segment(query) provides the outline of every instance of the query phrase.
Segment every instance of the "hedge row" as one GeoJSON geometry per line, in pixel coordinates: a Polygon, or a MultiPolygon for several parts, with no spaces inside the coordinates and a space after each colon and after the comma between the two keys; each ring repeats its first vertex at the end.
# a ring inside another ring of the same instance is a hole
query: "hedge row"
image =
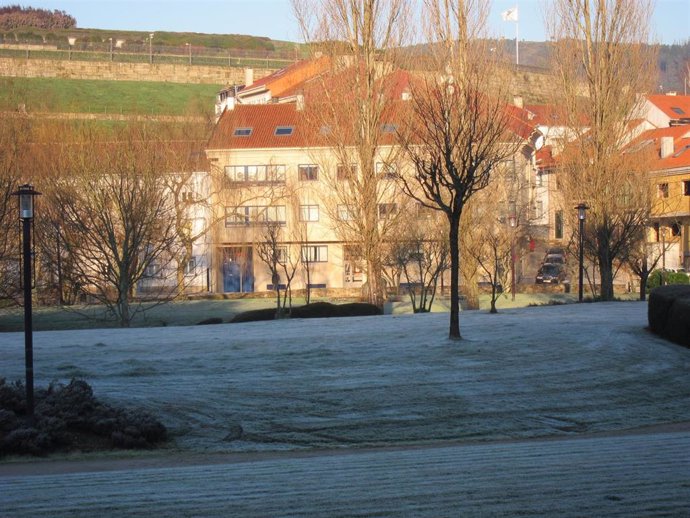
{"type": "Polygon", "coordinates": [[[669,340],[690,348],[690,286],[684,285],[669,285],[656,288],[650,292],[648,308],[648,317],[650,329],[655,333],[669,340]]]}

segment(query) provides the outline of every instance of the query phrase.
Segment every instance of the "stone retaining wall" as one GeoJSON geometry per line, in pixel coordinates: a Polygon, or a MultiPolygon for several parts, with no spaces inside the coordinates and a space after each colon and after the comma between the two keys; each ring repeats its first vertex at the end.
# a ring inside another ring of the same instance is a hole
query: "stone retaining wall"
{"type": "MultiPolygon", "coordinates": [[[[232,67],[217,67],[177,64],[102,62],[71,61],[7,58],[0,58],[0,76],[15,77],[31,77],[79,79],[116,80],[168,82],[191,84],[214,84],[218,85],[243,84],[245,79],[244,68],[232,67]]],[[[254,69],[254,79],[257,80],[273,72],[273,69],[254,69]]]]}

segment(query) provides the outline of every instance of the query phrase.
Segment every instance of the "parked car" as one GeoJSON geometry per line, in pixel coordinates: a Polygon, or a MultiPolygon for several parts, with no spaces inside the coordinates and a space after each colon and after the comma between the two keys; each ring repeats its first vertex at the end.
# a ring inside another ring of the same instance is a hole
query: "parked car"
{"type": "Polygon", "coordinates": [[[561,265],[565,264],[565,258],[563,255],[557,254],[547,254],[543,260],[543,264],[557,264],[561,265]]]}
{"type": "Polygon", "coordinates": [[[545,284],[558,284],[566,279],[566,273],[561,264],[553,264],[549,263],[543,265],[539,270],[536,277],[535,283],[538,284],[544,283],[545,284]]]}

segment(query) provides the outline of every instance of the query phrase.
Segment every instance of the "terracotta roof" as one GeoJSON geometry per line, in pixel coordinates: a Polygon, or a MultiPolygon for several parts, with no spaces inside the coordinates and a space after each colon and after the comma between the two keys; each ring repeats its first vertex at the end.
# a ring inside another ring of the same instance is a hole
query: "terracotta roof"
{"type": "Polygon", "coordinates": [[[566,120],[562,113],[562,109],[551,105],[525,105],[525,109],[532,115],[531,122],[536,125],[555,126],[560,126],[565,124],[566,120]]]}
{"type": "Polygon", "coordinates": [[[667,116],[672,119],[690,118],[690,95],[675,95],[656,94],[652,95],[648,95],[647,99],[667,116]]]}
{"type": "Polygon", "coordinates": [[[652,155],[654,160],[652,168],[656,171],[690,167],[690,125],[682,125],[656,129],[645,131],[628,146],[633,149],[645,150],[646,147],[652,155]],[[669,156],[665,158],[661,158],[661,141],[662,137],[669,137],[673,139],[673,153],[669,156]]]}
{"type": "Polygon", "coordinates": [[[240,97],[245,97],[265,90],[269,90],[273,98],[285,96],[287,92],[293,91],[307,80],[323,72],[328,67],[329,61],[327,58],[323,57],[313,60],[305,60],[297,62],[287,67],[277,71],[265,77],[242,89],[239,94],[240,97]]]}
{"type": "MultiPolygon", "coordinates": [[[[350,120],[352,107],[348,87],[352,80],[352,70],[345,70],[333,75],[321,76],[323,80],[311,80],[304,83],[302,92],[305,98],[304,110],[299,110],[297,103],[239,104],[222,114],[209,141],[207,149],[253,149],[328,146],[332,138],[328,136],[335,127],[338,138],[346,142],[355,130],[350,120]],[[324,104],[325,93],[332,91],[337,92],[344,88],[347,93],[338,97],[343,101],[341,105],[324,104]],[[278,127],[291,128],[283,135],[275,134],[278,127]],[[328,87],[333,84],[333,91],[328,87]]],[[[390,145],[396,143],[397,131],[410,116],[410,103],[401,98],[406,89],[414,95],[411,85],[414,80],[409,72],[395,71],[379,82],[380,90],[389,101],[380,118],[380,128],[379,145],[390,145]]],[[[528,141],[534,134],[535,126],[526,110],[512,105],[506,105],[507,116],[506,125],[510,132],[528,141]]]]}
{"type": "Polygon", "coordinates": [[[553,153],[553,147],[549,145],[545,145],[535,153],[537,167],[541,170],[551,169],[557,166],[557,160],[553,153]]]}

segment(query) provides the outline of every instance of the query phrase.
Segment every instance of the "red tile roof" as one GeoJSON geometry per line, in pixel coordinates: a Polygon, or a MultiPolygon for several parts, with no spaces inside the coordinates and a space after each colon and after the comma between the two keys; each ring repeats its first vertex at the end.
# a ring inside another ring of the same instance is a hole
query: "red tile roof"
{"type": "Polygon", "coordinates": [[[653,160],[652,170],[659,171],[683,168],[690,168],[690,125],[675,126],[650,130],[644,132],[636,139],[631,143],[630,147],[641,149],[648,148],[653,160]],[[669,137],[673,139],[673,153],[669,156],[665,158],[661,158],[661,141],[662,137],[669,137]]]}
{"type": "Polygon", "coordinates": [[[551,169],[557,166],[557,160],[553,153],[553,147],[547,144],[537,151],[535,156],[536,160],[537,167],[541,170],[551,169]]]}
{"type": "Polygon", "coordinates": [[[690,95],[678,95],[655,94],[646,96],[648,100],[662,111],[666,115],[672,119],[690,118],[690,95]]]}
{"type": "Polygon", "coordinates": [[[305,82],[326,70],[329,64],[329,60],[324,57],[313,60],[306,60],[300,61],[260,79],[249,86],[240,91],[240,97],[249,95],[253,92],[260,92],[264,90],[269,90],[273,98],[285,96],[288,92],[293,91],[305,82]]]}

